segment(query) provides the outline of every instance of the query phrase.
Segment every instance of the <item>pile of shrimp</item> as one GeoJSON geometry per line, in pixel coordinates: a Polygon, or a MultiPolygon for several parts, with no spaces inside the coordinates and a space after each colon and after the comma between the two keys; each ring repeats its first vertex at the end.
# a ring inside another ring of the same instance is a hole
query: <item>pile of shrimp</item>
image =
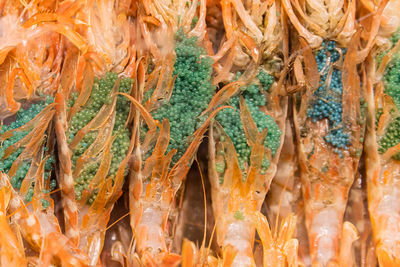
{"type": "Polygon", "coordinates": [[[0,266],[317,266],[353,266],[372,267],[400,266],[400,112],[400,0],[59,0],[0,0],[0,266]]]}

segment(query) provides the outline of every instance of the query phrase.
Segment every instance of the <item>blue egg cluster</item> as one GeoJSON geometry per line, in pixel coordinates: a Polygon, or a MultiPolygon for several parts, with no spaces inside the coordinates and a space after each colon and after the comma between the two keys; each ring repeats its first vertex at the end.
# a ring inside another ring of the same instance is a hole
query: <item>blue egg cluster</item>
{"type": "Polygon", "coordinates": [[[350,136],[346,133],[342,125],[342,100],[343,88],[341,76],[341,71],[338,69],[333,69],[330,77],[328,77],[328,71],[332,65],[334,63],[339,60],[340,56],[339,50],[342,54],[345,54],[345,49],[337,48],[335,41],[324,42],[322,49],[318,50],[315,56],[319,71],[322,72],[320,79],[320,87],[313,93],[314,99],[310,107],[307,111],[307,116],[312,119],[314,123],[323,119],[327,119],[329,124],[330,131],[324,138],[326,142],[336,148],[335,151],[340,151],[337,149],[347,149],[350,142],[349,141],[350,136]],[[330,82],[327,83],[328,78],[330,78],[330,82]]]}
{"type": "Polygon", "coordinates": [[[341,102],[337,102],[332,96],[328,96],[325,98],[320,98],[315,101],[315,103],[312,108],[308,109],[307,113],[308,117],[312,118],[314,123],[325,118],[326,118],[334,125],[336,125],[341,122],[342,111],[342,107],[341,102]]]}
{"type": "Polygon", "coordinates": [[[350,143],[349,142],[349,136],[348,134],[344,132],[343,128],[341,128],[337,129],[331,130],[329,134],[328,134],[324,137],[325,141],[335,147],[334,152],[338,154],[341,159],[343,155],[341,148],[342,149],[347,149],[347,148],[350,143]]]}

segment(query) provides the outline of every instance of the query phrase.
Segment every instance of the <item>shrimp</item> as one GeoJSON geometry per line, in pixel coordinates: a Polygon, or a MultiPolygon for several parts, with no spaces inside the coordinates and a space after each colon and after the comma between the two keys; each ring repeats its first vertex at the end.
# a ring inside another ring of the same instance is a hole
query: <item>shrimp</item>
{"type": "MultiPolygon", "coordinates": [[[[217,75],[212,82],[223,85],[207,109],[212,109],[222,104],[230,104],[234,109],[226,109],[220,112],[210,127],[209,142],[209,176],[212,193],[212,203],[216,225],[217,244],[222,248],[222,252],[232,247],[236,254],[232,261],[232,266],[254,266],[253,246],[256,228],[255,213],[259,211],[275,174],[280,153],[284,138],[285,122],[287,110],[287,98],[282,96],[284,75],[279,79],[286,53],[285,22],[278,14],[281,9],[280,1],[251,1],[245,4],[240,1],[222,1],[221,6],[226,35],[226,40],[213,58],[217,61],[215,68],[217,75]]],[[[225,255],[233,257],[232,252],[225,255]]]]}
{"type": "Polygon", "coordinates": [[[384,41],[377,43],[375,48],[367,63],[368,78],[367,82],[368,88],[368,109],[367,132],[365,146],[368,201],[368,207],[376,249],[376,253],[380,266],[396,266],[400,264],[399,244],[400,240],[398,234],[400,214],[397,203],[397,198],[399,193],[398,172],[399,168],[398,159],[398,137],[397,133],[398,113],[398,84],[392,81],[399,76],[398,65],[399,67],[398,52],[399,45],[398,36],[398,21],[399,1],[390,1],[382,16],[382,24],[379,30],[379,38],[384,41]],[[396,23],[390,27],[390,23],[396,23]]]}
{"type": "Polygon", "coordinates": [[[133,143],[127,126],[130,110],[129,101],[119,94],[131,92],[131,81],[128,77],[120,79],[116,73],[107,73],[105,77],[94,79],[93,71],[88,70],[91,74],[85,75],[82,89],[79,95],[73,92],[69,95],[57,94],[56,99],[57,106],[56,123],[56,130],[60,161],[61,165],[58,175],[62,196],[66,228],[66,235],[83,251],[89,256],[89,265],[93,266],[99,263],[99,258],[104,241],[105,231],[111,211],[121,192],[133,143]],[[77,106],[76,110],[71,108],[77,106]]]}
{"type": "Polygon", "coordinates": [[[211,83],[212,61],[207,55],[205,48],[205,0],[200,1],[200,7],[195,0],[187,6],[186,1],[157,1],[144,1],[138,10],[139,46],[137,58],[142,58],[138,63],[136,90],[132,99],[136,107],[133,131],[135,138],[135,145],[129,183],[130,191],[131,226],[135,239],[135,249],[145,266],[177,265],[181,257],[171,251],[172,238],[170,236],[171,215],[175,210],[175,196],[192,164],[195,154],[208,126],[219,109],[202,115],[213,95],[215,88],[211,83]],[[151,35],[149,29],[153,29],[151,35]]]}
{"type": "Polygon", "coordinates": [[[45,262],[39,259],[48,250],[43,247],[46,242],[54,242],[58,239],[58,243],[52,245],[54,250],[49,250],[48,261],[53,261],[53,256],[65,259],[65,264],[69,263],[68,257],[73,262],[79,263],[79,252],[75,255],[74,247],[67,244],[67,239],[61,232],[61,228],[54,214],[53,200],[49,197],[49,192],[55,188],[56,182],[50,175],[53,168],[54,157],[53,153],[54,145],[54,136],[52,132],[52,122],[55,112],[55,106],[50,95],[46,100],[36,103],[32,103],[28,109],[20,109],[17,114],[17,119],[9,125],[2,125],[0,138],[2,142],[0,150],[2,158],[1,171],[1,182],[2,188],[12,193],[10,205],[7,211],[13,223],[19,227],[22,236],[32,249],[38,253],[38,261],[45,262]],[[32,202],[32,208],[26,203],[32,202]],[[63,253],[70,255],[64,257],[63,253]],[[64,248],[59,246],[65,244],[64,248]]]}
{"type": "Polygon", "coordinates": [[[293,65],[295,83],[301,88],[295,101],[293,118],[295,127],[303,195],[305,202],[305,214],[312,264],[323,266],[331,265],[350,266],[352,257],[343,258],[343,255],[351,255],[351,243],[358,237],[355,227],[348,222],[342,223],[349,191],[356,175],[362,150],[365,119],[364,81],[360,87],[360,75],[357,69],[357,64],[365,59],[375,34],[370,37],[364,49],[358,50],[359,35],[356,31],[355,9],[356,5],[355,1],[344,2],[332,1],[325,2],[315,1],[307,1],[301,6],[298,1],[282,0],[284,9],[299,36],[299,43],[293,45],[295,51],[302,51],[302,56],[298,56],[293,65]]]}
{"type": "Polygon", "coordinates": [[[16,115],[16,119],[10,123],[3,125],[0,131],[0,137],[1,143],[0,152],[2,159],[0,166],[1,176],[1,188],[11,194],[11,199],[7,209],[4,213],[10,218],[13,225],[20,231],[19,236],[27,242],[27,247],[37,252],[36,259],[43,264],[54,262],[56,258],[65,260],[63,266],[74,265],[81,263],[83,267],[86,261],[85,256],[71,245],[68,240],[61,232],[61,228],[54,213],[54,204],[49,194],[56,186],[56,180],[52,179],[51,175],[55,159],[54,154],[55,139],[52,122],[56,111],[52,96],[47,95],[46,99],[31,101],[30,106],[21,108],[16,115]]]}

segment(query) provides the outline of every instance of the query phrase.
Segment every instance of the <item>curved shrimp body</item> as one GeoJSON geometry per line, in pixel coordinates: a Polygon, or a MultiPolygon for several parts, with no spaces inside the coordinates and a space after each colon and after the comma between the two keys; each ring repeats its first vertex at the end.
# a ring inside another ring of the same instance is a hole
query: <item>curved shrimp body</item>
{"type": "Polygon", "coordinates": [[[120,78],[114,73],[107,73],[105,77],[93,79],[93,70],[89,69],[79,94],[74,92],[70,95],[68,101],[60,92],[56,97],[57,106],[56,131],[61,165],[58,177],[61,189],[66,228],[66,234],[72,241],[76,245],[89,256],[89,265],[97,265],[101,251],[106,228],[112,207],[121,193],[124,178],[127,173],[127,164],[131,150],[130,131],[126,128],[129,121],[130,106],[127,93],[131,91],[131,78],[120,78]]]}
{"type": "Polygon", "coordinates": [[[400,264],[400,239],[395,233],[399,230],[400,222],[400,211],[397,204],[397,200],[400,190],[398,178],[400,169],[398,154],[399,139],[397,133],[399,98],[398,84],[394,82],[399,76],[399,69],[398,48],[398,30],[389,40],[392,45],[391,49],[382,51],[378,49],[376,59],[372,59],[369,63],[369,71],[368,106],[368,116],[367,137],[365,145],[365,149],[367,154],[366,162],[368,194],[368,205],[376,247],[377,256],[379,263],[383,266],[395,266],[400,264]]]}

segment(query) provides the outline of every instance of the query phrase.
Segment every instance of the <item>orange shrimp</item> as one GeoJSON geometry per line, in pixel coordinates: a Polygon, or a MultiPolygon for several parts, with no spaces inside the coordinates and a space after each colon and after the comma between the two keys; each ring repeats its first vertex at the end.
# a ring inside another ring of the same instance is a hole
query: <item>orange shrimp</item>
{"type": "Polygon", "coordinates": [[[399,243],[399,238],[396,234],[399,228],[399,211],[397,205],[397,198],[399,190],[397,179],[399,167],[397,158],[398,146],[397,134],[393,134],[393,128],[398,118],[397,92],[391,91],[391,81],[387,78],[398,74],[394,66],[399,63],[397,58],[399,45],[399,41],[388,38],[397,31],[399,26],[398,21],[399,1],[390,1],[383,12],[378,37],[381,41],[376,43],[375,49],[368,59],[367,66],[368,75],[367,86],[368,115],[366,140],[364,148],[366,153],[366,163],[368,206],[378,261],[381,266],[396,266],[400,264],[399,243]],[[389,136],[393,142],[386,142],[389,136]]]}
{"type": "Polygon", "coordinates": [[[255,266],[253,249],[256,227],[256,214],[260,209],[275,174],[284,136],[287,102],[287,98],[282,96],[284,73],[279,83],[278,76],[283,69],[284,59],[287,55],[287,40],[284,35],[286,25],[284,19],[278,14],[281,9],[280,1],[252,1],[245,3],[238,1],[221,1],[223,19],[227,38],[221,46],[221,53],[217,52],[214,58],[224,67],[216,68],[217,75],[214,82],[218,83],[223,82],[225,86],[216,94],[208,109],[212,109],[223,103],[234,103],[233,111],[222,111],[210,128],[209,153],[209,176],[211,184],[213,209],[216,222],[217,243],[222,249],[222,255],[230,246],[236,254],[233,259],[233,253],[228,253],[233,266],[255,266]],[[243,74],[235,80],[234,71],[239,71],[243,74]]]}
{"type": "MultiPolygon", "coordinates": [[[[6,171],[8,175],[2,172],[2,178],[1,183],[3,188],[7,188],[12,194],[12,199],[11,204],[7,211],[13,222],[18,226],[21,231],[22,236],[29,246],[38,253],[47,253],[46,249],[43,250],[43,243],[48,239],[53,240],[57,239],[65,241],[53,245],[53,249],[49,251],[48,260],[53,262],[53,257],[62,258],[66,260],[65,264],[67,265],[69,261],[79,263],[79,257],[85,257],[73,247],[61,233],[61,228],[54,214],[54,205],[52,200],[49,195],[50,190],[54,189],[55,181],[50,179],[51,165],[47,167],[47,162],[54,152],[54,137],[51,124],[55,113],[55,104],[39,103],[31,103],[31,107],[27,111],[20,110],[16,120],[10,125],[4,125],[0,137],[2,141],[1,149],[2,151],[2,159],[4,163],[8,162],[14,159],[12,163],[2,165],[2,171],[6,171]],[[29,208],[25,201],[30,201],[33,208],[29,208]],[[64,255],[66,250],[69,250],[68,255],[64,255]],[[65,246],[65,249],[59,246],[65,246]]],[[[41,262],[46,263],[38,259],[41,262]]]]}
{"type": "MultiPolygon", "coordinates": [[[[129,133],[124,129],[128,123],[129,107],[123,114],[117,113],[117,101],[123,97],[118,94],[120,86],[120,81],[108,76],[102,80],[105,83],[93,82],[93,70],[88,70],[92,75],[84,75],[83,87],[75,101],[74,105],[68,110],[66,103],[71,94],[67,91],[57,94],[56,99],[57,104],[56,131],[60,157],[62,164],[58,175],[60,182],[66,227],[66,234],[89,258],[89,265],[94,266],[99,264],[99,260],[103,245],[105,233],[111,210],[121,193],[127,166],[134,141],[129,139],[129,133]],[[80,124],[80,129],[73,128],[79,120],[81,114],[85,114],[85,109],[90,108],[94,101],[104,101],[102,100],[93,100],[93,95],[97,93],[95,89],[106,85],[110,80],[114,82],[111,88],[102,88],[109,90],[109,100],[105,101],[100,108],[89,112],[96,112],[85,125],[80,124]],[[117,151],[112,147],[123,141],[123,152],[117,151]],[[98,164],[94,172],[90,173],[90,169],[92,164],[98,164]],[[88,181],[82,179],[89,170],[90,176],[88,181]],[[111,166],[113,154],[119,159],[111,166]],[[116,122],[121,132],[113,132],[116,122]],[[126,116],[123,121],[117,121],[116,117],[126,116]],[[93,136],[92,141],[88,141],[87,136],[93,136]],[[75,134],[70,136],[74,130],[75,134]]],[[[128,91],[128,85],[126,81],[121,81],[122,86],[128,91]]],[[[77,64],[76,57],[74,63],[75,68],[77,64]]],[[[86,68],[91,68],[90,63],[86,68]]]]}
{"type": "Polygon", "coordinates": [[[263,146],[267,132],[266,130],[259,133],[252,148],[251,161],[248,171],[247,177],[244,179],[240,169],[235,149],[229,137],[225,134],[220,126],[212,125],[210,132],[210,159],[209,168],[211,181],[213,202],[213,207],[216,223],[217,242],[225,249],[231,245],[236,251],[236,255],[233,260],[233,266],[254,266],[255,264],[253,257],[253,248],[255,225],[254,217],[256,211],[260,209],[269,187],[269,184],[276,169],[276,158],[272,159],[267,150],[263,146]],[[271,165],[266,173],[261,170],[262,161],[266,157],[271,160],[271,165]],[[222,174],[216,167],[222,164],[225,164],[225,170],[222,174]]]}
{"type": "Polygon", "coordinates": [[[2,171],[8,174],[1,173],[1,181],[2,189],[8,190],[11,194],[12,199],[7,212],[12,222],[20,229],[21,235],[31,249],[39,253],[37,260],[45,265],[55,261],[54,257],[65,260],[65,266],[86,262],[85,256],[75,248],[61,232],[61,228],[54,213],[54,204],[48,193],[55,187],[55,180],[50,180],[51,166],[51,161],[47,163],[54,152],[54,137],[51,124],[55,113],[55,105],[43,101],[38,103],[32,102],[27,110],[21,109],[17,115],[17,119],[9,125],[3,125],[0,136],[2,161],[2,171]],[[47,251],[46,246],[47,242],[53,242],[59,240],[47,251]],[[47,260],[40,259],[47,252],[47,260]],[[32,208],[27,207],[32,204],[32,208]],[[32,202],[27,204],[24,202],[32,202]]]}
{"type": "Polygon", "coordinates": [[[175,209],[175,196],[189,170],[198,147],[208,126],[218,110],[207,114],[208,119],[196,122],[208,103],[213,94],[214,88],[211,83],[211,64],[209,60],[204,66],[201,61],[208,60],[204,50],[205,22],[205,0],[200,1],[200,6],[194,1],[187,5],[185,1],[156,1],[144,1],[138,9],[138,57],[136,90],[132,102],[135,106],[135,113],[133,133],[135,137],[135,146],[130,176],[130,197],[131,225],[136,244],[135,248],[144,266],[176,266],[179,262],[181,257],[171,251],[170,225],[171,221],[170,215],[175,209]],[[198,101],[206,102],[200,107],[191,107],[187,99],[178,100],[185,91],[192,94],[186,98],[196,98],[196,92],[200,93],[200,84],[194,79],[189,83],[182,82],[183,79],[192,79],[182,70],[183,66],[187,68],[198,69],[205,75],[201,77],[206,96],[198,101]],[[179,111],[174,114],[180,118],[171,117],[174,111],[163,111],[170,107],[179,111]],[[188,58],[189,65],[181,65],[177,71],[175,67],[188,58]],[[186,119],[190,119],[187,124],[180,123],[186,119]],[[186,137],[186,131],[192,133],[186,137]],[[184,133],[179,137],[179,130],[184,133]],[[159,116],[157,121],[152,118],[159,116]],[[182,105],[189,105],[181,109],[182,105]],[[172,39],[176,34],[176,40],[172,39]],[[195,15],[199,20],[194,19],[195,15]],[[190,127],[186,129],[178,128],[190,127]]]}
{"type": "Polygon", "coordinates": [[[357,23],[355,19],[356,2],[350,1],[346,3],[333,1],[326,3],[310,0],[303,6],[298,1],[283,0],[284,9],[299,36],[299,42],[294,47],[302,52],[301,63],[294,64],[295,85],[305,86],[305,90],[301,92],[294,105],[294,119],[303,195],[305,202],[305,214],[312,264],[323,266],[349,266],[351,259],[346,259],[342,256],[351,254],[351,243],[357,238],[356,229],[349,223],[342,224],[349,191],[358,169],[358,164],[362,149],[364,126],[365,121],[363,107],[360,103],[364,96],[364,87],[360,87],[360,75],[357,71],[357,64],[365,59],[369,44],[364,50],[358,51],[359,34],[355,34],[357,23]],[[352,237],[343,239],[345,232],[352,237]],[[346,55],[343,55],[343,47],[347,48],[346,55]],[[330,111],[326,111],[331,106],[336,106],[330,111]],[[304,73],[301,66],[305,69],[304,73]]]}
{"type": "MultiPolygon", "coordinates": [[[[13,223],[17,225],[21,232],[19,239],[21,243],[21,234],[24,239],[37,254],[29,259],[30,262],[34,260],[41,263],[44,266],[49,266],[50,264],[61,260],[61,266],[88,266],[86,255],[74,247],[70,242],[61,232],[57,219],[54,215],[54,209],[52,201],[49,196],[43,196],[40,186],[40,179],[43,179],[43,169],[42,167],[37,176],[35,190],[32,206],[33,210],[25,205],[21,197],[12,187],[6,174],[1,173],[1,192],[9,192],[11,198],[7,212],[13,223]],[[45,209],[43,207],[43,200],[50,200],[50,206],[45,209]]],[[[22,262],[26,261],[23,254],[19,254],[22,262]]],[[[40,165],[44,166],[44,162],[40,165]]],[[[11,240],[14,238],[10,236],[11,240]]]]}

